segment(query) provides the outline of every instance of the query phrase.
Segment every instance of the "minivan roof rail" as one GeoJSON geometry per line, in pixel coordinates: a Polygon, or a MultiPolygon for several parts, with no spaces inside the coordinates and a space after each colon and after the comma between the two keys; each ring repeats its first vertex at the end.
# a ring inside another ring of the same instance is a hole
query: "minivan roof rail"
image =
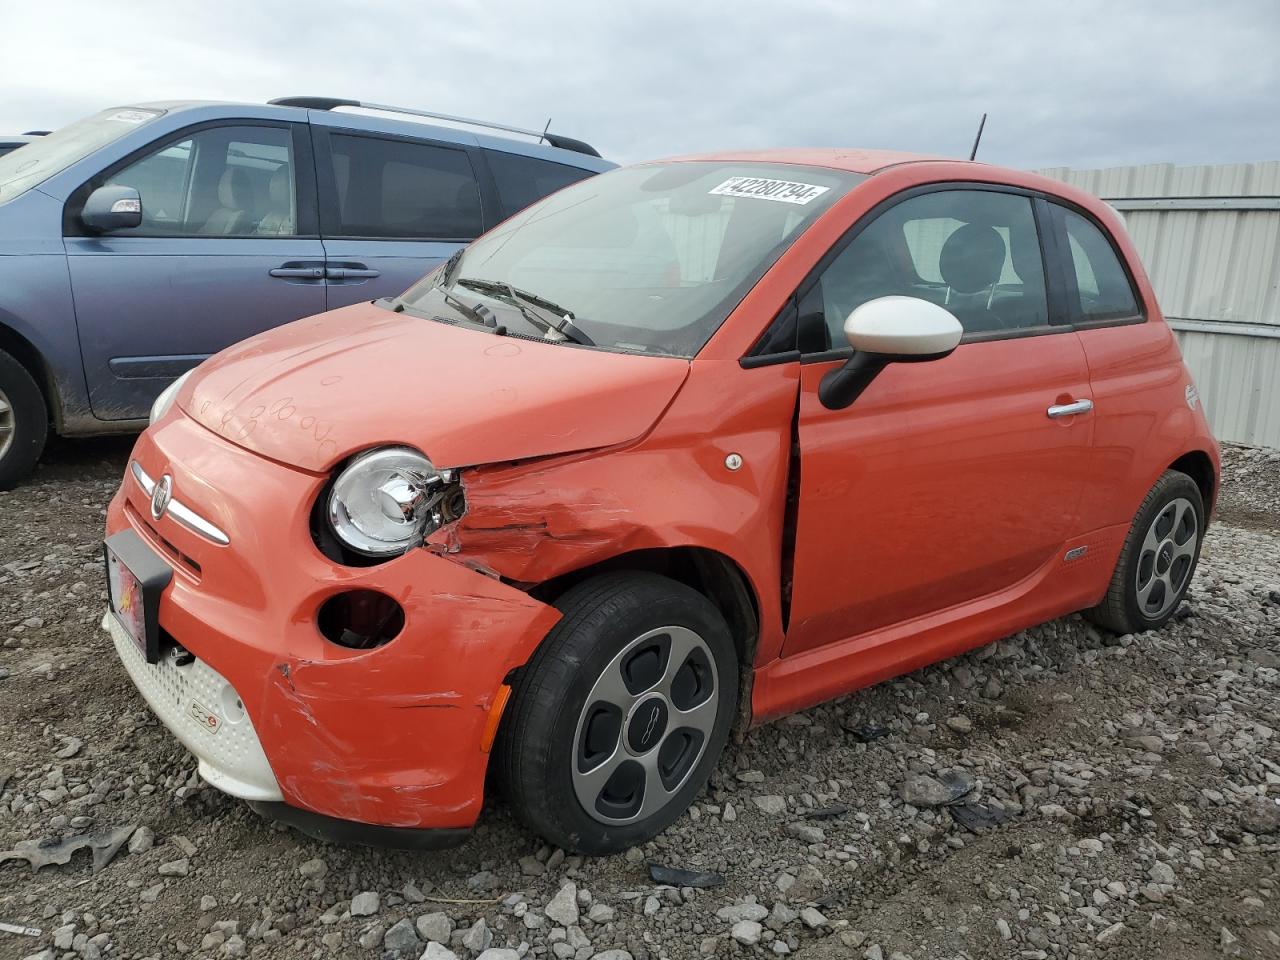
{"type": "Polygon", "coordinates": [[[580,140],[545,131],[538,131],[485,121],[403,107],[365,102],[350,99],[304,96],[271,99],[268,104],[319,110],[331,110],[343,106],[403,114],[491,129],[534,137],[541,141],[545,141],[556,147],[596,157],[601,156],[594,147],[580,140]]]}

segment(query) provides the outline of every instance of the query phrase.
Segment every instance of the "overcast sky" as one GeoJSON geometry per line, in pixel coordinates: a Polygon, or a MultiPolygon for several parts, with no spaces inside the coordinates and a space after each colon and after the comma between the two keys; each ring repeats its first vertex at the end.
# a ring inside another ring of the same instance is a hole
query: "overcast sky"
{"type": "Polygon", "coordinates": [[[991,113],[979,158],[1016,167],[1093,166],[1153,162],[1202,163],[1280,159],[1280,0],[830,0],[743,0],[715,3],[622,0],[511,2],[504,0],[355,0],[175,2],[17,0],[0,10],[0,133],[55,127],[109,105],[174,98],[262,100],[306,93],[386,102],[540,128],[550,115],[553,130],[586,140],[621,162],[708,149],[814,145],[879,147],[966,156],[982,111],[991,113]]]}

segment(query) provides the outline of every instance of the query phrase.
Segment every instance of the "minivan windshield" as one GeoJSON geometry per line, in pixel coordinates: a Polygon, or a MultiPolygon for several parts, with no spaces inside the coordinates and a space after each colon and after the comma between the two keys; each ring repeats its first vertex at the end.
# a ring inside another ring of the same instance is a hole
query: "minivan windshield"
{"type": "Polygon", "coordinates": [[[109,109],[56,130],[45,136],[36,138],[20,149],[0,157],[0,203],[10,200],[58,173],[89,154],[118,139],[130,131],[161,116],[165,111],[151,108],[128,107],[109,109]]]}
{"type": "Polygon", "coordinates": [[[572,185],[517,214],[474,242],[455,261],[425,278],[401,298],[406,307],[434,315],[449,310],[448,303],[482,304],[512,332],[588,344],[611,350],[694,357],[738,303],[797,236],[865,176],[827,168],[777,163],[687,161],[643,165],[615,170],[572,185]]]}

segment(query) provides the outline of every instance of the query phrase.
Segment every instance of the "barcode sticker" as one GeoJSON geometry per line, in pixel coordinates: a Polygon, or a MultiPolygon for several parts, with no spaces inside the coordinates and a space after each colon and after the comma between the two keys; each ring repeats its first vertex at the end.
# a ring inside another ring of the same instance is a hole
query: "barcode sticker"
{"type": "Polygon", "coordinates": [[[731,177],[709,191],[711,195],[754,198],[801,205],[807,204],[828,191],[829,187],[798,182],[746,176],[731,177]]]}

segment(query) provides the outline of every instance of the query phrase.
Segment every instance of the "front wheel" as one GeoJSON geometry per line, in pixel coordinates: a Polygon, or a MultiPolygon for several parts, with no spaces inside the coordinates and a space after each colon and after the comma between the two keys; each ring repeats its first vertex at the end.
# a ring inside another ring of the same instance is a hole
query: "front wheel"
{"type": "Polygon", "coordinates": [[[514,813],[533,831],[568,851],[593,855],[613,853],[650,840],[677,819],[703,788],[727,741],[737,706],[738,668],[735,646],[724,618],[708,599],[683,584],[654,574],[634,572],[605,575],[574,586],[556,603],[564,616],[521,672],[497,746],[494,769],[514,813]]]}
{"type": "Polygon", "coordinates": [[[1106,596],[1098,606],[1084,612],[1086,617],[1099,625],[1120,633],[1130,633],[1159,628],[1170,619],[1186,592],[1198,561],[1205,524],[1203,500],[1199,488],[1186,474],[1167,470],[1152,488],[1140,507],[1125,541],[1106,596]]]}
{"type": "Polygon", "coordinates": [[[40,388],[25,368],[10,354],[0,349],[0,490],[8,489],[32,470],[44,447],[48,426],[48,413],[40,388]]]}

